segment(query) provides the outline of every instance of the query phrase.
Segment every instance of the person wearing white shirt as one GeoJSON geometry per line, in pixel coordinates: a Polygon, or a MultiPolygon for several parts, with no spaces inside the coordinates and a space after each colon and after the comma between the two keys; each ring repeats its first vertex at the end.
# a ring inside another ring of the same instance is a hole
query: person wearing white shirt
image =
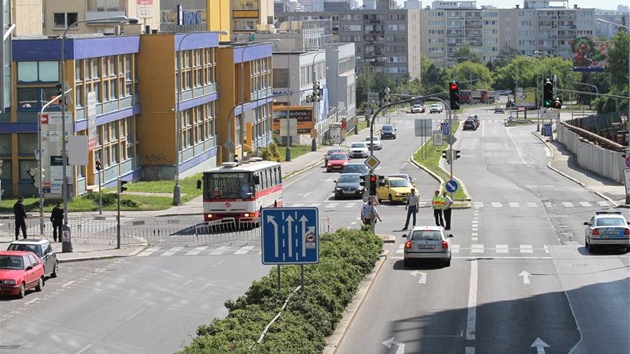
{"type": "Polygon", "coordinates": [[[419,196],[415,194],[415,190],[413,187],[410,191],[410,194],[408,198],[405,206],[405,210],[407,211],[406,221],[403,230],[404,231],[408,229],[408,226],[411,216],[413,216],[412,229],[416,224],[416,215],[419,209],[419,196]]]}

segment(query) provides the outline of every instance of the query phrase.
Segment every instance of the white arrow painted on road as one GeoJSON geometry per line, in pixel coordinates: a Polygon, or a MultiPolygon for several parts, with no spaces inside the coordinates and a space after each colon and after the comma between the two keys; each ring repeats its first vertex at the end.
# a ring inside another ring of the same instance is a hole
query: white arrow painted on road
{"type": "Polygon", "coordinates": [[[523,284],[531,284],[530,279],[531,274],[526,271],[523,271],[518,275],[523,277],[523,284]]]}
{"type": "Polygon", "coordinates": [[[396,350],[393,354],[404,354],[405,350],[405,345],[404,343],[395,341],[395,337],[391,337],[391,338],[381,343],[391,350],[392,346],[397,346],[396,350]]]}
{"type": "Polygon", "coordinates": [[[288,255],[289,257],[293,257],[292,250],[293,252],[293,237],[292,233],[293,229],[292,228],[292,224],[295,219],[290,215],[289,214],[285,220],[287,221],[288,233],[287,232],[289,246],[288,247],[288,255]]]}
{"type": "Polygon", "coordinates": [[[272,224],[274,228],[274,254],[276,258],[277,258],[279,254],[278,235],[278,225],[275,221],[273,216],[268,215],[267,218],[267,222],[272,224]]]}
{"type": "Polygon", "coordinates": [[[307,236],[306,228],[306,224],[308,220],[308,219],[305,215],[301,215],[303,216],[298,220],[301,222],[302,230],[302,257],[305,258],[306,256],[306,234],[307,236]]]}
{"type": "Polygon", "coordinates": [[[535,347],[537,351],[537,354],[545,354],[545,349],[543,348],[549,348],[549,344],[548,346],[544,341],[537,337],[537,338],[533,343],[531,346],[531,347],[535,347]]]}
{"type": "Polygon", "coordinates": [[[410,274],[414,276],[414,277],[419,275],[420,277],[420,279],[418,281],[419,284],[426,284],[427,274],[423,272],[413,271],[410,274]]]}

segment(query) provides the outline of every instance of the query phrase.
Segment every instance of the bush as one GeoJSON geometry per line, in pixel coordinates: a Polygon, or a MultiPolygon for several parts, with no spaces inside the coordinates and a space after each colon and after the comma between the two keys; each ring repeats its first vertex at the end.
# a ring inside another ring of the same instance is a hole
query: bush
{"type": "Polygon", "coordinates": [[[260,149],[261,150],[260,155],[262,159],[270,161],[274,161],[279,162],[281,161],[280,154],[277,144],[274,140],[273,142],[269,143],[269,145],[260,149]]]}
{"type": "Polygon", "coordinates": [[[354,229],[341,229],[320,236],[319,264],[305,265],[305,288],[291,295],[295,288],[301,284],[301,268],[298,264],[281,266],[281,284],[279,293],[277,287],[277,271],[275,267],[268,275],[253,283],[246,293],[235,301],[229,300],[224,304],[230,312],[225,319],[214,319],[210,324],[198,326],[197,336],[181,353],[185,354],[202,353],[321,353],[326,345],[326,337],[332,334],[365,276],[373,270],[382,250],[382,240],[372,233],[354,229]],[[271,325],[261,344],[255,344],[265,327],[280,311],[286,299],[292,296],[279,318],[271,325]]]}

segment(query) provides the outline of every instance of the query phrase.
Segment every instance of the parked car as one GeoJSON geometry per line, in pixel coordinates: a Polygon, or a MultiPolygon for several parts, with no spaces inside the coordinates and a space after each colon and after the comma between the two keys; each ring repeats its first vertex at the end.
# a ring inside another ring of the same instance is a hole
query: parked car
{"type": "Polygon", "coordinates": [[[359,173],[346,173],[339,175],[339,179],[335,180],[334,197],[335,199],[350,198],[362,198],[365,190],[362,181],[363,175],[359,173]]]}
{"type": "Polygon", "coordinates": [[[369,136],[365,138],[365,142],[369,150],[370,148],[370,146],[372,145],[374,146],[374,150],[382,150],[383,147],[379,137],[376,136],[370,137],[369,136]]]}
{"type": "Polygon", "coordinates": [[[24,297],[27,290],[34,289],[37,291],[41,291],[44,285],[44,267],[41,261],[33,252],[23,251],[0,251],[0,295],[18,296],[20,298],[24,297]]]}
{"type": "Polygon", "coordinates": [[[351,144],[349,151],[349,156],[352,158],[364,158],[369,156],[370,152],[365,142],[356,142],[351,144]]]}
{"type": "Polygon", "coordinates": [[[430,114],[435,113],[441,113],[443,112],[443,108],[442,104],[437,103],[435,104],[431,104],[430,109],[429,107],[429,112],[430,114]]]}
{"type": "Polygon", "coordinates": [[[405,203],[407,199],[411,192],[410,191],[413,186],[408,179],[396,177],[388,177],[390,176],[384,178],[384,185],[377,187],[377,197],[379,202],[382,200],[388,200],[392,204],[395,202],[405,203]]]}
{"type": "Polygon", "coordinates": [[[345,153],[337,153],[330,155],[327,166],[327,172],[337,171],[341,171],[349,161],[350,160],[349,156],[345,153]]]}
{"type": "Polygon", "coordinates": [[[43,264],[46,277],[57,277],[58,273],[58,261],[57,256],[50,243],[48,240],[40,239],[25,239],[21,240],[12,241],[6,250],[25,251],[29,251],[34,253],[39,257],[43,264]]]}
{"type": "Polygon", "coordinates": [[[390,139],[396,139],[397,135],[397,131],[394,125],[392,124],[386,124],[382,126],[380,136],[381,140],[390,139]]]}
{"type": "Polygon", "coordinates": [[[328,160],[330,156],[332,154],[340,152],[346,153],[349,151],[345,148],[330,148],[326,153],[324,159],[324,167],[327,167],[328,160]]]}
{"type": "Polygon", "coordinates": [[[347,163],[341,173],[343,174],[352,173],[357,173],[361,175],[361,176],[365,175],[369,173],[369,168],[362,162],[349,162],[351,163],[347,163]]]}
{"type": "Polygon", "coordinates": [[[440,226],[416,226],[407,235],[403,235],[406,239],[404,246],[403,261],[405,266],[409,266],[411,262],[417,260],[442,261],[446,267],[450,266],[452,257],[450,239],[454,236],[451,234],[447,234],[444,228],[440,226]]]}
{"type": "Polygon", "coordinates": [[[411,109],[411,113],[424,113],[425,111],[425,106],[422,104],[414,104],[411,109]]]}
{"type": "Polygon", "coordinates": [[[591,253],[600,247],[616,247],[628,252],[630,251],[630,229],[626,220],[620,210],[613,209],[609,210],[602,210],[596,211],[589,221],[583,223],[586,227],[585,232],[585,246],[591,253]]]}
{"type": "Polygon", "coordinates": [[[494,113],[505,113],[505,111],[504,107],[500,106],[496,106],[494,109],[494,113]]]}

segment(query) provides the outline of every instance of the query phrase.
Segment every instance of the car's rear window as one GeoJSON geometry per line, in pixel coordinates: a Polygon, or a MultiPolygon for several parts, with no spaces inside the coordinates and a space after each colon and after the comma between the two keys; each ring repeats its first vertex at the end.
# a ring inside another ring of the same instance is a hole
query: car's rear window
{"type": "Polygon", "coordinates": [[[441,236],[440,231],[434,230],[417,230],[412,232],[412,240],[441,240],[441,236]]]}
{"type": "Polygon", "coordinates": [[[597,225],[595,226],[625,226],[624,220],[620,218],[598,218],[597,221],[597,225]]]}
{"type": "Polygon", "coordinates": [[[39,252],[40,247],[36,246],[36,245],[16,244],[10,244],[8,248],[8,250],[29,251],[34,253],[41,257],[41,252],[39,252]]]}
{"type": "Polygon", "coordinates": [[[334,154],[329,158],[332,160],[343,160],[347,159],[347,156],[344,154],[334,154]]]}

